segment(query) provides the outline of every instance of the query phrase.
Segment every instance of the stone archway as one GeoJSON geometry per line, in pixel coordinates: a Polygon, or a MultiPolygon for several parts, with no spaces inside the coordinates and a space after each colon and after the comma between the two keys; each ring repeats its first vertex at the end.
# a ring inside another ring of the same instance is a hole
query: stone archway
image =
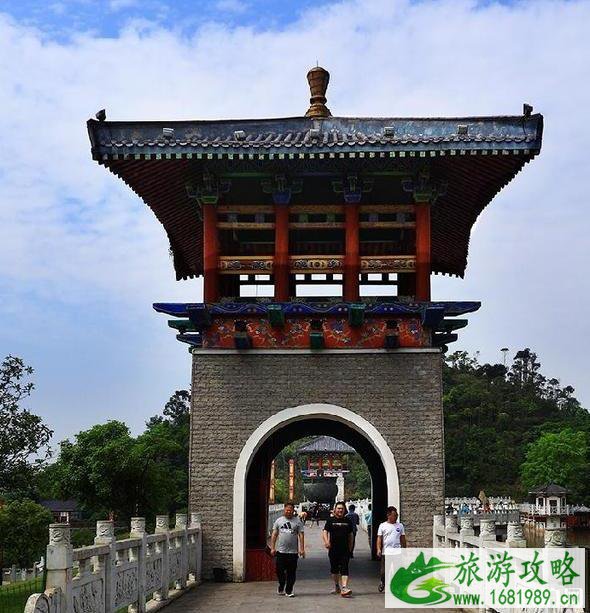
{"type": "Polygon", "coordinates": [[[341,424],[364,440],[371,448],[379,459],[384,473],[387,503],[400,507],[400,493],[398,471],[393,453],[384,438],[372,424],[358,414],[339,406],[328,404],[307,404],[283,410],[273,415],[260,424],[250,436],[241,451],[234,473],[233,504],[233,576],[235,581],[242,581],[245,575],[246,529],[246,485],[248,473],[255,456],[268,439],[276,433],[298,422],[307,422],[315,420],[319,423],[327,420],[335,424],[341,424]]]}

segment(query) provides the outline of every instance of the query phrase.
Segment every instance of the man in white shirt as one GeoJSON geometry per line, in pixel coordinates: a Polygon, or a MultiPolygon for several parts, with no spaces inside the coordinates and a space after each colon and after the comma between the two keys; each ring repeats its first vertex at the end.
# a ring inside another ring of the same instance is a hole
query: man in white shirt
{"type": "Polygon", "coordinates": [[[377,535],[377,556],[381,561],[381,577],[379,587],[380,592],[384,592],[385,582],[385,556],[389,554],[398,554],[400,549],[407,547],[404,525],[398,521],[398,514],[397,509],[393,506],[387,507],[387,521],[380,524],[377,535]]]}

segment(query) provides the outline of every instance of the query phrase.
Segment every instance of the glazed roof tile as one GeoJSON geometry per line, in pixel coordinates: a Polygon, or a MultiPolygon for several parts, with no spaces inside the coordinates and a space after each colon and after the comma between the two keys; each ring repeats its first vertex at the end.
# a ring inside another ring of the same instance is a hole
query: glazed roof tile
{"type": "Polygon", "coordinates": [[[88,124],[95,160],[106,160],[121,155],[158,155],[169,152],[173,157],[215,151],[223,151],[228,154],[249,152],[290,153],[301,150],[311,153],[328,153],[334,150],[385,152],[428,149],[434,151],[461,149],[486,151],[501,145],[502,148],[536,150],[541,149],[542,119],[539,114],[528,117],[520,116],[417,119],[383,118],[340,118],[334,117],[318,120],[303,118],[215,121],[135,122],[99,122],[91,119],[88,124]],[[240,138],[236,137],[238,132],[246,134],[240,138]]]}

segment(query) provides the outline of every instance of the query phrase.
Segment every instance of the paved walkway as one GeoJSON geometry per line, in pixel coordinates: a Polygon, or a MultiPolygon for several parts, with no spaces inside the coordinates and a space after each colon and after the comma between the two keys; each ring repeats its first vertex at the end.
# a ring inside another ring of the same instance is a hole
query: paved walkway
{"type": "Polygon", "coordinates": [[[306,531],[306,558],[299,561],[297,581],[295,588],[296,598],[288,598],[276,594],[276,583],[270,582],[228,583],[224,584],[205,583],[183,596],[166,608],[166,613],[182,613],[194,611],[256,613],[276,612],[287,613],[295,612],[308,613],[331,611],[367,612],[384,610],[384,596],[377,591],[379,579],[379,563],[370,560],[367,536],[363,531],[359,532],[354,558],[350,564],[352,598],[348,599],[329,594],[332,587],[326,551],[322,546],[320,528],[307,526],[306,531]]]}

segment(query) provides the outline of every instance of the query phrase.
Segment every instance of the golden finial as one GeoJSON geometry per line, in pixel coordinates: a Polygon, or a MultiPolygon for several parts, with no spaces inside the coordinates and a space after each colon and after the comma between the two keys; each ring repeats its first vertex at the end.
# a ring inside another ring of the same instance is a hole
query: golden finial
{"type": "Polygon", "coordinates": [[[310,100],[310,106],[305,115],[307,117],[318,118],[331,116],[331,112],[326,105],[327,100],[325,96],[330,77],[329,72],[321,67],[317,66],[309,71],[307,75],[311,95],[310,100]]]}

